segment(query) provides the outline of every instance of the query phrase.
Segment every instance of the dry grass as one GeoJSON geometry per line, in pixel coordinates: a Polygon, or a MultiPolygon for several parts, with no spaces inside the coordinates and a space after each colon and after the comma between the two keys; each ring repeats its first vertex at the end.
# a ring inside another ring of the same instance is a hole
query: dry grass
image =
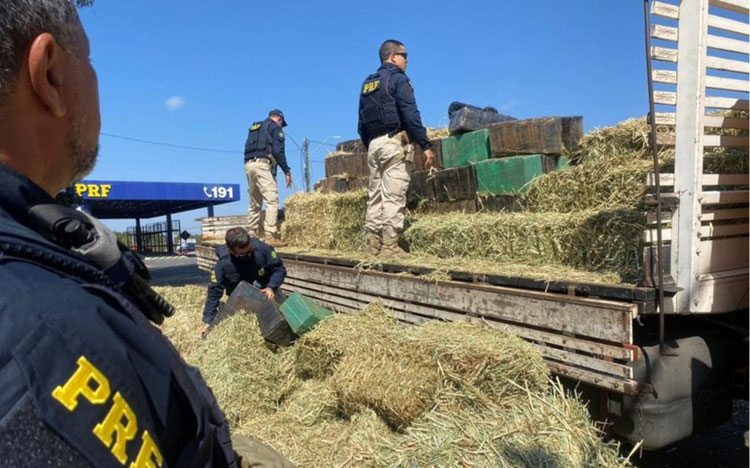
{"type": "MultiPolygon", "coordinates": [[[[191,349],[191,361],[199,367],[229,417],[233,430],[271,445],[301,467],[379,466],[510,466],[612,467],[628,465],[618,456],[616,447],[602,442],[597,430],[588,419],[583,404],[562,392],[558,383],[550,383],[540,355],[531,345],[511,335],[492,329],[458,323],[431,323],[418,327],[402,327],[379,305],[373,304],[357,315],[338,315],[322,322],[288,351],[273,351],[264,345],[253,317],[238,313],[219,322],[206,340],[195,347],[191,337],[198,332],[191,320],[168,319],[163,328],[180,349],[191,349]],[[181,340],[191,341],[187,348],[181,340]]],[[[164,288],[159,288],[187,317],[200,317],[201,305],[195,288],[164,288]]]]}
{"type": "Polygon", "coordinates": [[[345,250],[358,250],[364,247],[365,235],[363,230],[367,195],[365,189],[341,194],[299,193],[293,195],[286,200],[286,219],[282,226],[282,239],[292,245],[304,247],[312,247],[345,250]]]}
{"type": "Polygon", "coordinates": [[[625,282],[637,281],[641,274],[642,233],[645,221],[644,216],[637,212],[626,210],[608,211],[584,211],[573,213],[484,213],[467,216],[461,214],[427,215],[421,217],[408,228],[404,235],[411,252],[421,252],[446,258],[483,259],[501,262],[519,262],[526,265],[564,265],[589,271],[618,273],[625,282]]]}

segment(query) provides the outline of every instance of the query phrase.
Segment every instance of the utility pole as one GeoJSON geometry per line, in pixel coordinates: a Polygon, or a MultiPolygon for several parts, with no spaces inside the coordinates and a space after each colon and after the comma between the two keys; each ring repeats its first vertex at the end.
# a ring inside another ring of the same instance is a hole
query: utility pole
{"type": "Polygon", "coordinates": [[[310,141],[308,138],[304,138],[302,148],[304,156],[304,170],[305,188],[306,192],[310,192],[310,181],[309,158],[309,145],[310,141]]]}

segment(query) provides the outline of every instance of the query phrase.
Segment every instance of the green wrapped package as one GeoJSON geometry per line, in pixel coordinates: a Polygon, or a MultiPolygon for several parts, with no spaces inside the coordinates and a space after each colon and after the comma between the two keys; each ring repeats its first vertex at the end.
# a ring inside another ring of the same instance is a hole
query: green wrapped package
{"type": "Polygon", "coordinates": [[[280,308],[282,314],[292,330],[299,336],[311,330],[317,323],[326,318],[333,315],[333,313],[312,300],[296,292],[290,295],[283,303],[280,308]]]}
{"type": "Polygon", "coordinates": [[[451,168],[463,166],[485,160],[490,157],[489,134],[488,130],[484,129],[443,139],[442,150],[442,160],[444,168],[451,168]]]}
{"type": "Polygon", "coordinates": [[[526,156],[517,156],[485,160],[476,164],[477,186],[479,194],[490,194],[494,195],[519,193],[527,191],[531,181],[535,178],[544,174],[541,155],[530,155],[526,156]]]}

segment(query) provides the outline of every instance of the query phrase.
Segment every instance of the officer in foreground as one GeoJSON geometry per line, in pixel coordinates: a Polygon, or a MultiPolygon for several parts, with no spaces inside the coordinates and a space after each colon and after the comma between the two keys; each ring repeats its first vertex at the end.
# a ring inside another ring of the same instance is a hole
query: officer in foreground
{"type": "Polygon", "coordinates": [[[291,173],[285,157],[285,136],[282,128],[288,125],[281,110],[275,109],[270,111],[267,120],[253,123],[249,130],[245,146],[245,170],[248,181],[249,204],[248,213],[248,228],[253,237],[258,234],[262,204],[266,202],[266,209],[264,226],[265,242],[274,247],[283,247],[277,228],[277,223],[279,199],[276,178],[277,166],[281,168],[285,176],[287,189],[292,187],[291,173]]]}
{"type": "Polygon", "coordinates": [[[242,227],[228,229],[225,238],[226,245],[218,248],[216,252],[219,258],[212,272],[203,314],[203,325],[200,330],[200,337],[204,338],[216,317],[220,301],[226,291],[229,296],[241,281],[259,285],[263,294],[270,300],[274,300],[286,276],[286,269],[281,259],[272,247],[252,236],[242,227]]]}
{"type": "Polygon", "coordinates": [[[100,123],[97,77],[89,61],[89,43],[71,0],[3,0],[0,4],[0,266],[0,462],[4,466],[190,467],[289,466],[285,460],[266,447],[244,438],[238,444],[246,455],[241,462],[233,449],[227,421],[198,371],[187,365],[152,322],[160,323],[175,310],[148,286],[146,267],[95,218],[55,203],[53,197],[64,188],[89,173],[96,161],[100,123]]]}
{"type": "Polygon", "coordinates": [[[434,155],[417,107],[411,82],[405,73],[408,63],[406,49],[400,41],[387,40],[380,47],[379,54],[381,65],[375,74],[369,75],[365,80],[360,91],[358,132],[368,152],[369,183],[365,227],[367,238],[367,254],[389,258],[406,253],[398,246],[399,234],[403,228],[406,199],[413,159],[413,144],[417,144],[424,151],[426,168],[432,167],[434,155]]]}

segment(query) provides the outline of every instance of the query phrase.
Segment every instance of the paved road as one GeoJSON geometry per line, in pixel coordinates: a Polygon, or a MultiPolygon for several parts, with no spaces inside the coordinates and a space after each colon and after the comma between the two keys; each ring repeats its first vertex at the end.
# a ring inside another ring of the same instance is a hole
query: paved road
{"type": "Polygon", "coordinates": [[[209,274],[198,269],[195,255],[181,256],[168,256],[150,256],[145,258],[145,262],[151,273],[152,279],[151,284],[157,286],[182,286],[191,284],[202,285],[208,285],[209,279],[209,274]]]}
{"type": "MultiPolygon", "coordinates": [[[[748,449],[743,442],[743,433],[748,430],[748,402],[736,402],[732,420],[723,426],[680,442],[672,447],[653,452],[643,452],[640,458],[637,454],[632,461],[637,468],[701,468],[705,467],[728,468],[748,468],[748,449]]],[[[195,256],[152,256],[146,258],[146,263],[152,275],[152,284],[162,286],[207,285],[209,281],[209,274],[198,269],[195,256]]]]}

